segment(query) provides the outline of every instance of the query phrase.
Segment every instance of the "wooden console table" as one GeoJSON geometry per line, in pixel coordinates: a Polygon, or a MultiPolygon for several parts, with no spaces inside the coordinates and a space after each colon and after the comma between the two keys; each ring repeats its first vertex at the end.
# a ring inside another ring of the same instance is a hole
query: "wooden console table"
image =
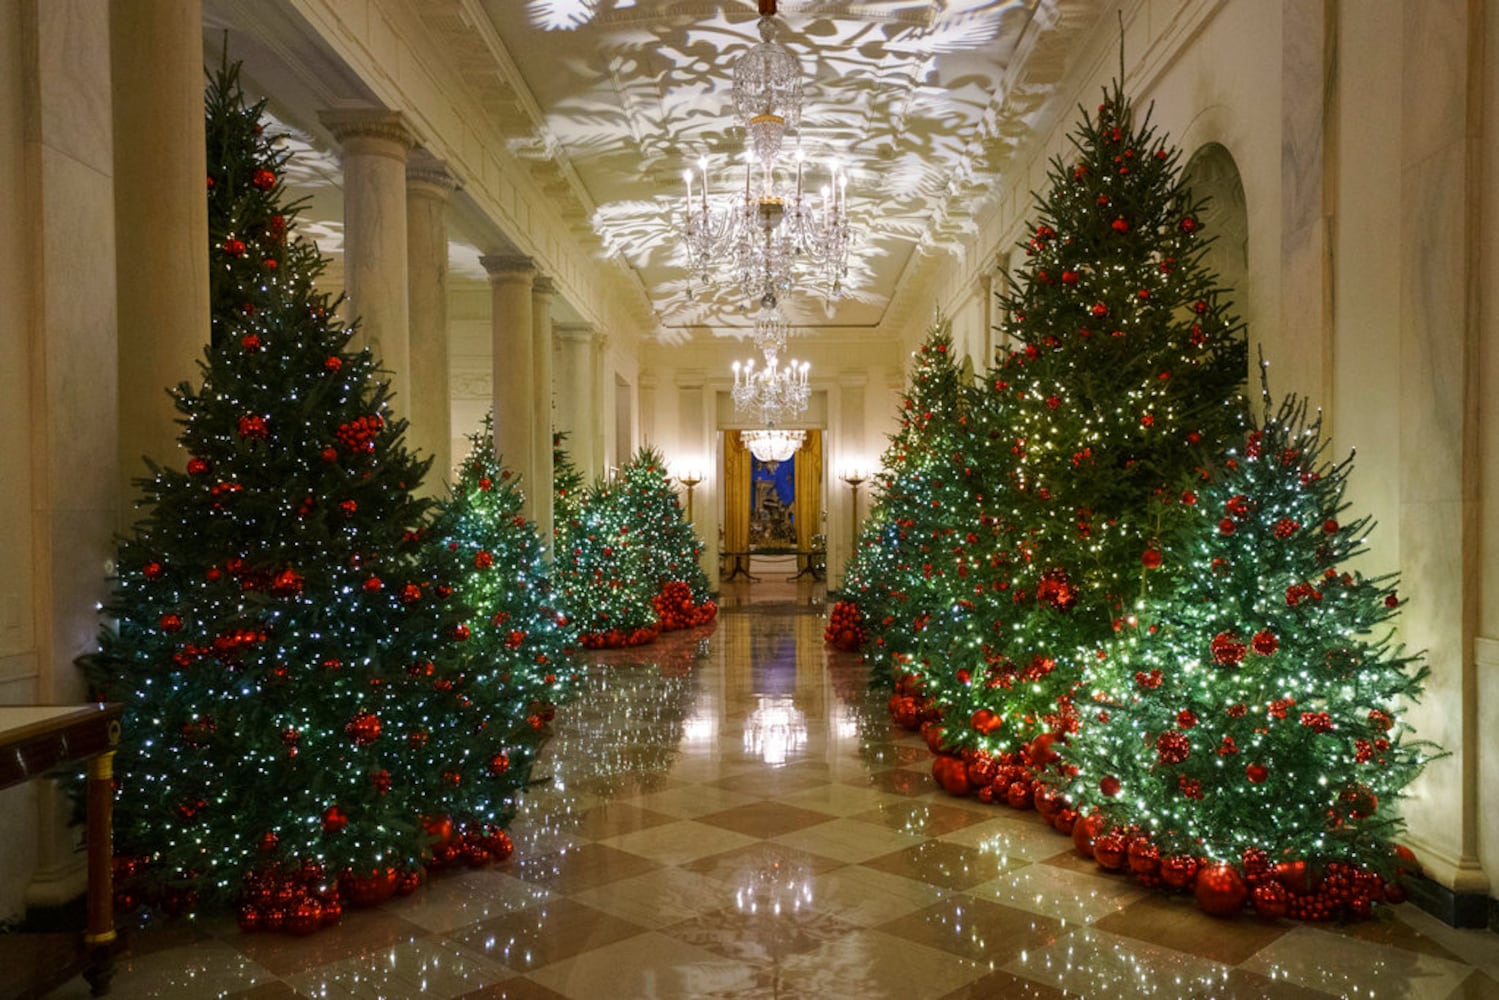
{"type": "Polygon", "coordinates": [[[71,764],[87,761],[87,832],[88,876],[87,919],[82,948],[65,967],[45,970],[59,981],[36,986],[40,992],[82,970],[95,996],[108,992],[116,934],[113,921],[112,848],[113,757],[120,738],[121,704],[101,703],[78,706],[0,706],[0,788],[19,784],[71,764]]]}

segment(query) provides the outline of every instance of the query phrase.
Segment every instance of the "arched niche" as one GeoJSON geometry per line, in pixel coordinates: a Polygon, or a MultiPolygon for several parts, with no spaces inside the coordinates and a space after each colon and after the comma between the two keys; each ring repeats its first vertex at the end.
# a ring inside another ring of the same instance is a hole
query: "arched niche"
{"type": "Polygon", "coordinates": [[[1206,232],[1213,238],[1204,258],[1204,264],[1215,272],[1241,313],[1249,297],[1248,244],[1248,217],[1243,182],[1232,154],[1221,143],[1209,142],[1198,148],[1189,159],[1183,171],[1183,179],[1195,199],[1207,201],[1200,215],[1206,232]]]}

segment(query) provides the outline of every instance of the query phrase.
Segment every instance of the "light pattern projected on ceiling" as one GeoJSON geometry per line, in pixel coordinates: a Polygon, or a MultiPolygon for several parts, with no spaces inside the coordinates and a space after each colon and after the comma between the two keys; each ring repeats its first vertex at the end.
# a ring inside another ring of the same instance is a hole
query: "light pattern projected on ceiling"
{"type": "MultiPolygon", "coordinates": [[[[837,159],[847,171],[850,213],[861,234],[842,301],[826,311],[819,295],[799,295],[787,308],[793,323],[873,326],[881,320],[895,290],[929,254],[959,249],[983,203],[995,193],[1010,157],[1046,108],[1051,86],[1071,59],[1070,45],[1102,12],[1100,0],[879,0],[841,3],[780,2],[778,40],[802,60],[808,93],[799,140],[809,160],[837,159]]],[[[744,323],[733,294],[690,297],[674,226],[684,195],[682,169],[706,154],[725,173],[716,184],[721,191],[737,175],[744,141],[727,106],[732,65],[758,39],[754,0],[527,0],[482,0],[514,93],[498,123],[512,150],[562,205],[563,214],[590,227],[602,251],[635,268],[666,327],[744,323]]]]}

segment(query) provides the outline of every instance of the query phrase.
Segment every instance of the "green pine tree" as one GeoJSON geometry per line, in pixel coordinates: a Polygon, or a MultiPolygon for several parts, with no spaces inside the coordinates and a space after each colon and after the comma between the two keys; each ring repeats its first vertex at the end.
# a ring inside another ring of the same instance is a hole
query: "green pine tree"
{"type": "MultiPolygon", "coordinates": [[[[1142,831],[1160,856],[1187,856],[1240,866],[1251,879],[1272,861],[1323,869],[1337,863],[1389,873],[1395,864],[1393,839],[1403,827],[1396,803],[1433,749],[1410,739],[1401,710],[1420,695],[1427,669],[1396,646],[1390,625],[1399,608],[1394,576],[1366,577],[1346,565],[1364,551],[1371,520],[1349,517],[1343,496],[1353,458],[1329,465],[1318,419],[1307,424],[1305,403],[1289,398],[1275,408],[1266,394],[1266,419],[1192,497],[1175,533],[1163,542],[1163,559],[1176,569],[1173,588],[1143,605],[1138,626],[1125,629],[1108,646],[1105,664],[1091,672],[1087,723],[1067,753],[1078,772],[1064,789],[1075,804],[1112,824],[1142,831]]],[[[1311,895],[1291,895],[1292,916],[1318,915],[1311,895]]],[[[1346,901],[1351,915],[1367,915],[1371,892],[1346,901]]]]}
{"type": "Polygon", "coordinates": [[[237,897],[251,873],[286,865],[320,887],[273,921],[305,930],[338,914],[328,884],[341,873],[349,886],[391,884],[427,859],[430,837],[419,824],[442,766],[410,751],[432,722],[427,685],[408,668],[441,655],[458,624],[435,599],[415,560],[426,503],[412,494],[428,465],[402,446],[404,422],[391,416],[379,367],[368,350],[349,350],[350,331],[334,317],[335,304],[313,287],[323,263],[311,242],[292,237],[298,205],[282,203],[281,176],[289,157],[261,127],[263,104],[246,105],[234,67],[216,74],[206,96],[213,335],[198,388],[184,382],[174,390],[188,461],[184,470],[157,468],[142,482],[144,515],[118,553],[116,582],[98,652],[84,663],[96,695],[126,703],[124,735],[117,760],[116,844],[127,870],[122,893],[160,899],[170,910],[237,897]]]}
{"type": "Polygon", "coordinates": [[[711,597],[710,584],[700,562],[703,545],[693,525],[686,520],[666,470],[664,458],[656,449],[644,446],[621,471],[615,494],[625,508],[631,535],[637,540],[631,551],[640,562],[638,574],[654,588],[652,600],[662,632],[704,624],[716,617],[716,606],[711,597]]]}
{"type": "MultiPolygon", "coordinates": [[[[424,750],[440,780],[432,790],[429,813],[453,822],[468,861],[481,860],[485,844],[504,843],[497,835],[513,817],[556,705],[571,695],[576,634],[551,585],[536,527],[521,514],[522,497],[508,469],[502,467],[495,451],[492,416],[487,414],[446,500],[442,501],[426,533],[426,555],[431,579],[456,581],[447,592],[450,612],[461,617],[464,641],[452,645],[449,656],[419,667],[432,686],[433,720],[424,750]]],[[[453,857],[460,845],[451,838],[436,853],[439,861],[453,857]]]]}
{"type": "Polygon", "coordinates": [[[989,375],[983,423],[998,452],[981,490],[999,528],[973,582],[986,596],[968,615],[933,617],[931,643],[948,656],[944,742],[1002,766],[992,791],[1005,794],[1023,773],[1052,759],[1051,741],[1077,728],[1072,693],[1141,597],[1170,584],[1175,569],[1160,562],[1160,543],[1182,505],[1156,501],[1178,496],[1243,425],[1245,405],[1240,392],[1246,365],[1243,331],[1213,273],[1205,267],[1201,208],[1181,182],[1177,152],[1135,111],[1116,83],[1072,135],[1073,153],[1052,160],[1049,192],[1038,200],[1039,219],[1025,245],[1017,293],[1002,300],[1014,349],[989,375]]]}
{"type": "Polygon", "coordinates": [[[556,582],[561,591],[563,605],[570,609],[584,647],[597,648],[644,644],[654,640],[659,633],[659,621],[651,600],[659,592],[654,581],[645,575],[646,562],[639,550],[646,540],[633,529],[631,513],[619,482],[597,484],[586,492],[574,518],[558,526],[554,559],[556,582]]]}

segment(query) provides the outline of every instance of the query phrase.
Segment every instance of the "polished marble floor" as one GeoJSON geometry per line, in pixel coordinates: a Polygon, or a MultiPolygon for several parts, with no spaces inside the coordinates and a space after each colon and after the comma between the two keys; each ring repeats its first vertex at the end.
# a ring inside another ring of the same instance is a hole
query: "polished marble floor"
{"type": "MultiPolygon", "coordinates": [[[[502,867],[450,874],[377,909],[348,912],[340,926],[308,938],[240,934],[229,919],[135,929],[113,987],[117,997],[504,997],[526,1000],[681,997],[708,998],[1290,997],[1499,998],[1499,934],[1451,930],[1407,903],[1387,918],[1345,928],[1207,918],[1189,901],[1144,892],[1122,877],[1103,875],[1035,816],[948,798],[933,787],[925,746],[890,725],[857,660],[824,650],[821,588],[762,573],[762,583],[725,590],[720,620],[711,634],[673,635],[644,650],[591,655],[587,693],[559,714],[536,788],[514,830],[517,854],[502,867]]],[[[80,979],[56,996],[86,996],[80,979]]]]}

